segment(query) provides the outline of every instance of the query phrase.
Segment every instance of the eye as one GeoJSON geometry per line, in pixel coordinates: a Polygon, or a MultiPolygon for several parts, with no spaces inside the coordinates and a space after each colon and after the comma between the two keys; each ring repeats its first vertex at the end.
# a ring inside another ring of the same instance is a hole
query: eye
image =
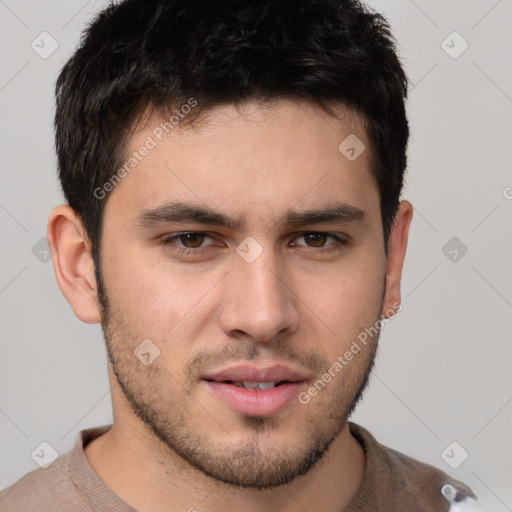
{"type": "Polygon", "coordinates": [[[208,233],[202,232],[185,232],[172,235],[172,236],[163,238],[160,242],[160,244],[170,248],[181,253],[196,253],[209,246],[214,244],[203,245],[206,239],[214,240],[208,233]]]}
{"type": "Polygon", "coordinates": [[[320,232],[307,232],[299,235],[296,239],[297,240],[303,239],[306,243],[304,244],[292,242],[291,246],[304,246],[308,248],[318,249],[322,249],[327,248],[327,250],[335,249],[339,247],[348,243],[347,239],[343,237],[328,233],[320,232]],[[330,238],[335,243],[327,244],[330,238]]]}
{"type": "Polygon", "coordinates": [[[176,239],[183,243],[184,246],[188,248],[199,248],[208,236],[206,233],[198,233],[192,232],[194,233],[184,233],[176,236],[176,239]]]}

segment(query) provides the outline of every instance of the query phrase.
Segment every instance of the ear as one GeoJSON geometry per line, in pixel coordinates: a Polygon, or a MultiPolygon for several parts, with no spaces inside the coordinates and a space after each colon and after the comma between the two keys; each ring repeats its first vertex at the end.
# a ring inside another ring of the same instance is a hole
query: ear
{"type": "Polygon", "coordinates": [[[70,304],[76,316],[85,323],[99,323],[101,318],[97,294],[96,282],[94,272],[94,264],[90,253],[91,243],[81,222],[73,209],[66,205],[59,205],[52,210],[49,217],[47,231],[47,237],[52,257],[53,266],[58,285],[62,293],[70,304]]]}
{"type": "Polygon", "coordinates": [[[410,202],[404,200],[400,202],[399,208],[394,221],[388,240],[388,251],[386,265],[386,285],[385,294],[381,314],[383,318],[388,318],[396,312],[401,302],[401,294],[400,289],[402,269],[407,246],[409,228],[412,218],[413,212],[413,208],[410,202]]]}

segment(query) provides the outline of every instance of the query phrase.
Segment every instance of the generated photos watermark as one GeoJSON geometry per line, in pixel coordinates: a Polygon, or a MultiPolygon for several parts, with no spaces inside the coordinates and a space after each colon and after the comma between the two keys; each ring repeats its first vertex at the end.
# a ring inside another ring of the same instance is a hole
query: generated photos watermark
{"type": "Polygon", "coordinates": [[[182,104],[180,108],[175,110],[175,115],[171,116],[167,121],[161,123],[152,131],[152,135],[148,135],[144,144],[131,154],[131,155],[117,171],[101,186],[94,189],[93,194],[95,198],[101,200],[119,184],[123,178],[127,176],[164,138],[167,135],[179,125],[181,121],[197,104],[197,100],[190,97],[187,103],[182,104]]]}
{"type": "Polygon", "coordinates": [[[367,346],[368,340],[376,337],[380,331],[382,327],[394,318],[398,312],[402,310],[403,306],[398,303],[394,303],[392,307],[383,315],[370,327],[366,328],[358,334],[357,338],[352,341],[349,349],[337,357],[336,361],[326,370],[320,378],[305,391],[301,392],[298,396],[299,402],[305,405],[309,403],[312,397],[316,396],[321,391],[325,389],[326,385],[334,379],[363,349],[360,345],[367,346]]]}

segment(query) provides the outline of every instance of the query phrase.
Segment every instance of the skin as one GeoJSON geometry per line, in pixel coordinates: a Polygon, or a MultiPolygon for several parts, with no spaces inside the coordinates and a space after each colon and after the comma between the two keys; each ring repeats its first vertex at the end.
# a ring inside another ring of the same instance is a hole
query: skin
{"type": "MultiPolygon", "coordinates": [[[[105,205],[101,252],[101,285],[98,290],[87,234],[71,207],[58,205],[49,216],[48,233],[58,285],[78,318],[87,323],[102,323],[109,355],[108,369],[113,402],[113,428],[83,450],[93,469],[113,492],[139,512],[244,510],[252,511],[345,510],[361,484],[365,466],[363,449],[349,432],[347,418],[362,391],[378,342],[374,339],[306,405],[295,400],[270,418],[244,417],[220,402],[200,379],[204,372],[238,362],[258,364],[282,363],[309,375],[305,391],[341,356],[364,329],[374,325],[380,314],[387,318],[400,302],[400,280],[412,210],[410,202],[401,201],[385,254],[377,186],[370,170],[370,146],[361,117],[346,108],[338,121],[310,103],[282,100],[268,106],[251,101],[238,110],[230,105],[213,108],[196,127],[180,127],[162,140],[110,194],[105,205]],[[246,221],[243,227],[233,228],[192,222],[141,224],[136,219],[144,211],[175,200],[190,202],[246,221]],[[322,208],[334,203],[343,203],[364,211],[364,218],[347,222],[311,224],[290,227],[280,222],[286,212],[322,208]],[[348,134],[356,134],[368,148],[352,163],[337,148],[348,134]],[[159,357],[146,367],[134,355],[134,349],[146,338],[161,350],[159,357]],[[263,250],[251,264],[241,258],[235,249],[250,235],[263,250]],[[175,239],[166,246],[160,241],[184,231],[197,233],[192,239],[175,239]],[[330,236],[305,236],[312,231],[345,237],[342,245],[330,236]],[[199,251],[186,255],[177,252],[178,247],[199,251]]],[[[157,124],[156,119],[132,135],[129,153],[141,147],[157,124]]]]}

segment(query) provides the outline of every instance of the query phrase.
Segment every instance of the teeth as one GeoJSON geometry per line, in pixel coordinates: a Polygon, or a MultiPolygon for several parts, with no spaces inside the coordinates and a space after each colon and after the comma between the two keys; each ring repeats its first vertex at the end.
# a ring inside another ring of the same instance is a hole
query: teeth
{"type": "Polygon", "coordinates": [[[274,382],[260,382],[258,383],[257,384],[257,389],[270,389],[275,387],[276,383],[274,382]]]}
{"type": "Polygon", "coordinates": [[[243,387],[247,389],[259,390],[270,389],[275,387],[276,383],[273,381],[264,382],[246,381],[239,381],[237,382],[233,382],[233,384],[239,387],[243,387]]]}

